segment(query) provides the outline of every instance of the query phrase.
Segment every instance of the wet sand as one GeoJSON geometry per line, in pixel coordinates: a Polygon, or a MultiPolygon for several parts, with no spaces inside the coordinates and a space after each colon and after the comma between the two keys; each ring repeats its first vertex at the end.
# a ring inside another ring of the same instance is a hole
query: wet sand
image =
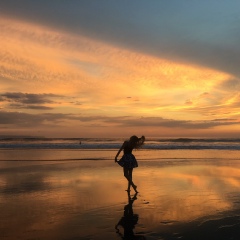
{"type": "Polygon", "coordinates": [[[236,159],[229,160],[210,159],[202,158],[198,160],[183,159],[139,160],[139,168],[135,169],[133,173],[135,183],[138,187],[139,192],[135,197],[133,189],[129,197],[126,191],[127,183],[123,176],[122,168],[110,160],[89,160],[53,162],[49,161],[26,161],[18,162],[2,161],[0,171],[0,239],[8,240],[25,239],[123,239],[125,233],[125,239],[240,239],[240,161],[236,159]],[[132,235],[127,238],[126,235],[132,235]]]}

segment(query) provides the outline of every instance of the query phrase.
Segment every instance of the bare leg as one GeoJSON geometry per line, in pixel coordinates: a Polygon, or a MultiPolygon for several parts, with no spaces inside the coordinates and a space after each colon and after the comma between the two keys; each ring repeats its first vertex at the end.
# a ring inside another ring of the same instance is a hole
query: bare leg
{"type": "Polygon", "coordinates": [[[125,179],[126,178],[128,181],[128,191],[130,191],[130,186],[132,186],[135,191],[136,192],[137,192],[136,188],[138,187],[133,183],[132,178],[132,174],[133,168],[123,168],[124,172],[125,179]]]}
{"type": "Polygon", "coordinates": [[[132,182],[133,184],[132,179],[132,169],[128,169],[128,176],[131,181],[130,183],[130,181],[128,181],[128,190],[130,191],[131,182],[132,182]]]}
{"type": "Polygon", "coordinates": [[[123,168],[124,175],[127,180],[128,180],[128,184],[127,191],[130,191],[130,187],[131,185],[129,179],[129,177],[128,168],[123,168]]]}
{"type": "Polygon", "coordinates": [[[132,178],[132,176],[133,168],[130,168],[129,171],[129,176],[131,180],[132,184],[132,186],[134,189],[136,193],[138,193],[137,188],[137,186],[133,183],[132,178]]]}

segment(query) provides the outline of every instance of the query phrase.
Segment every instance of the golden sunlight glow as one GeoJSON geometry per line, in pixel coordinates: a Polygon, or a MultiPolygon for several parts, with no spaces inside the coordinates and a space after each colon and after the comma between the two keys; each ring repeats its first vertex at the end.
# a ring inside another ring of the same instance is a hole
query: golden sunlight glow
{"type": "MultiPolygon", "coordinates": [[[[225,93],[224,89],[219,90],[219,86],[232,77],[228,74],[204,67],[159,58],[134,51],[127,50],[79,35],[71,35],[66,32],[61,32],[42,26],[31,23],[9,19],[1,17],[0,32],[1,30],[0,47],[1,66],[0,79],[3,92],[18,92],[39,94],[44,93],[50,93],[63,96],[60,104],[56,101],[45,105],[53,108],[53,112],[82,114],[93,116],[105,115],[110,117],[125,116],[129,115],[137,117],[162,117],[167,119],[190,120],[202,120],[211,119],[213,115],[217,118],[225,117],[224,112],[229,112],[229,116],[236,116],[236,111],[231,111],[232,106],[240,99],[237,93],[225,93]]],[[[2,108],[7,109],[6,103],[2,108]]]]}

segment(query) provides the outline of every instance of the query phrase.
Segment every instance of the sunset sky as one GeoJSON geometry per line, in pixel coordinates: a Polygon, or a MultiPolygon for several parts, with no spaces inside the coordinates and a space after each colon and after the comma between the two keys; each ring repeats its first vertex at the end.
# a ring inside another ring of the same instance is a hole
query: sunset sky
{"type": "Polygon", "coordinates": [[[20,0],[0,0],[0,135],[24,135],[54,137],[122,137],[136,135],[167,137],[239,137],[240,127],[240,0],[205,0],[199,1],[181,0],[100,0],[20,0]]]}

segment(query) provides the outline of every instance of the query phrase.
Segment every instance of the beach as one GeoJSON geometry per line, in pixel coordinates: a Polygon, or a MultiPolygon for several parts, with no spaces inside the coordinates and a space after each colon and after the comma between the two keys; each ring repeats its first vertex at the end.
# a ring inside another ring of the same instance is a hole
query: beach
{"type": "Polygon", "coordinates": [[[83,152],[68,150],[55,151],[51,150],[21,150],[19,155],[16,150],[0,150],[0,207],[1,211],[0,226],[1,239],[7,240],[24,239],[121,239],[130,234],[131,238],[124,239],[239,239],[240,233],[240,196],[239,192],[240,182],[240,155],[238,151],[226,150],[173,150],[159,151],[139,150],[135,154],[139,160],[139,167],[133,171],[134,182],[138,187],[139,194],[135,195],[133,189],[128,197],[126,190],[128,182],[124,179],[122,168],[113,161],[116,151],[87,151],[83,152]],[[76,155],[87,156],[88,160],[68,160],[74,159],[76,155]],[[106,159],[99,160],[98,155],[107,155],[106,159]],[[112,160],[107,158],[113,156],[112,160]],[[52,156],[54,151],[54,160],[52,156]]]}
{"type": "Polygon", "coordinates": [[[224,1],[137,0],[133,1],[89,0],[0,0],[0,169],[0,240],[196,240],[240,240],[240,65],[240,0],[224,1]]]}

